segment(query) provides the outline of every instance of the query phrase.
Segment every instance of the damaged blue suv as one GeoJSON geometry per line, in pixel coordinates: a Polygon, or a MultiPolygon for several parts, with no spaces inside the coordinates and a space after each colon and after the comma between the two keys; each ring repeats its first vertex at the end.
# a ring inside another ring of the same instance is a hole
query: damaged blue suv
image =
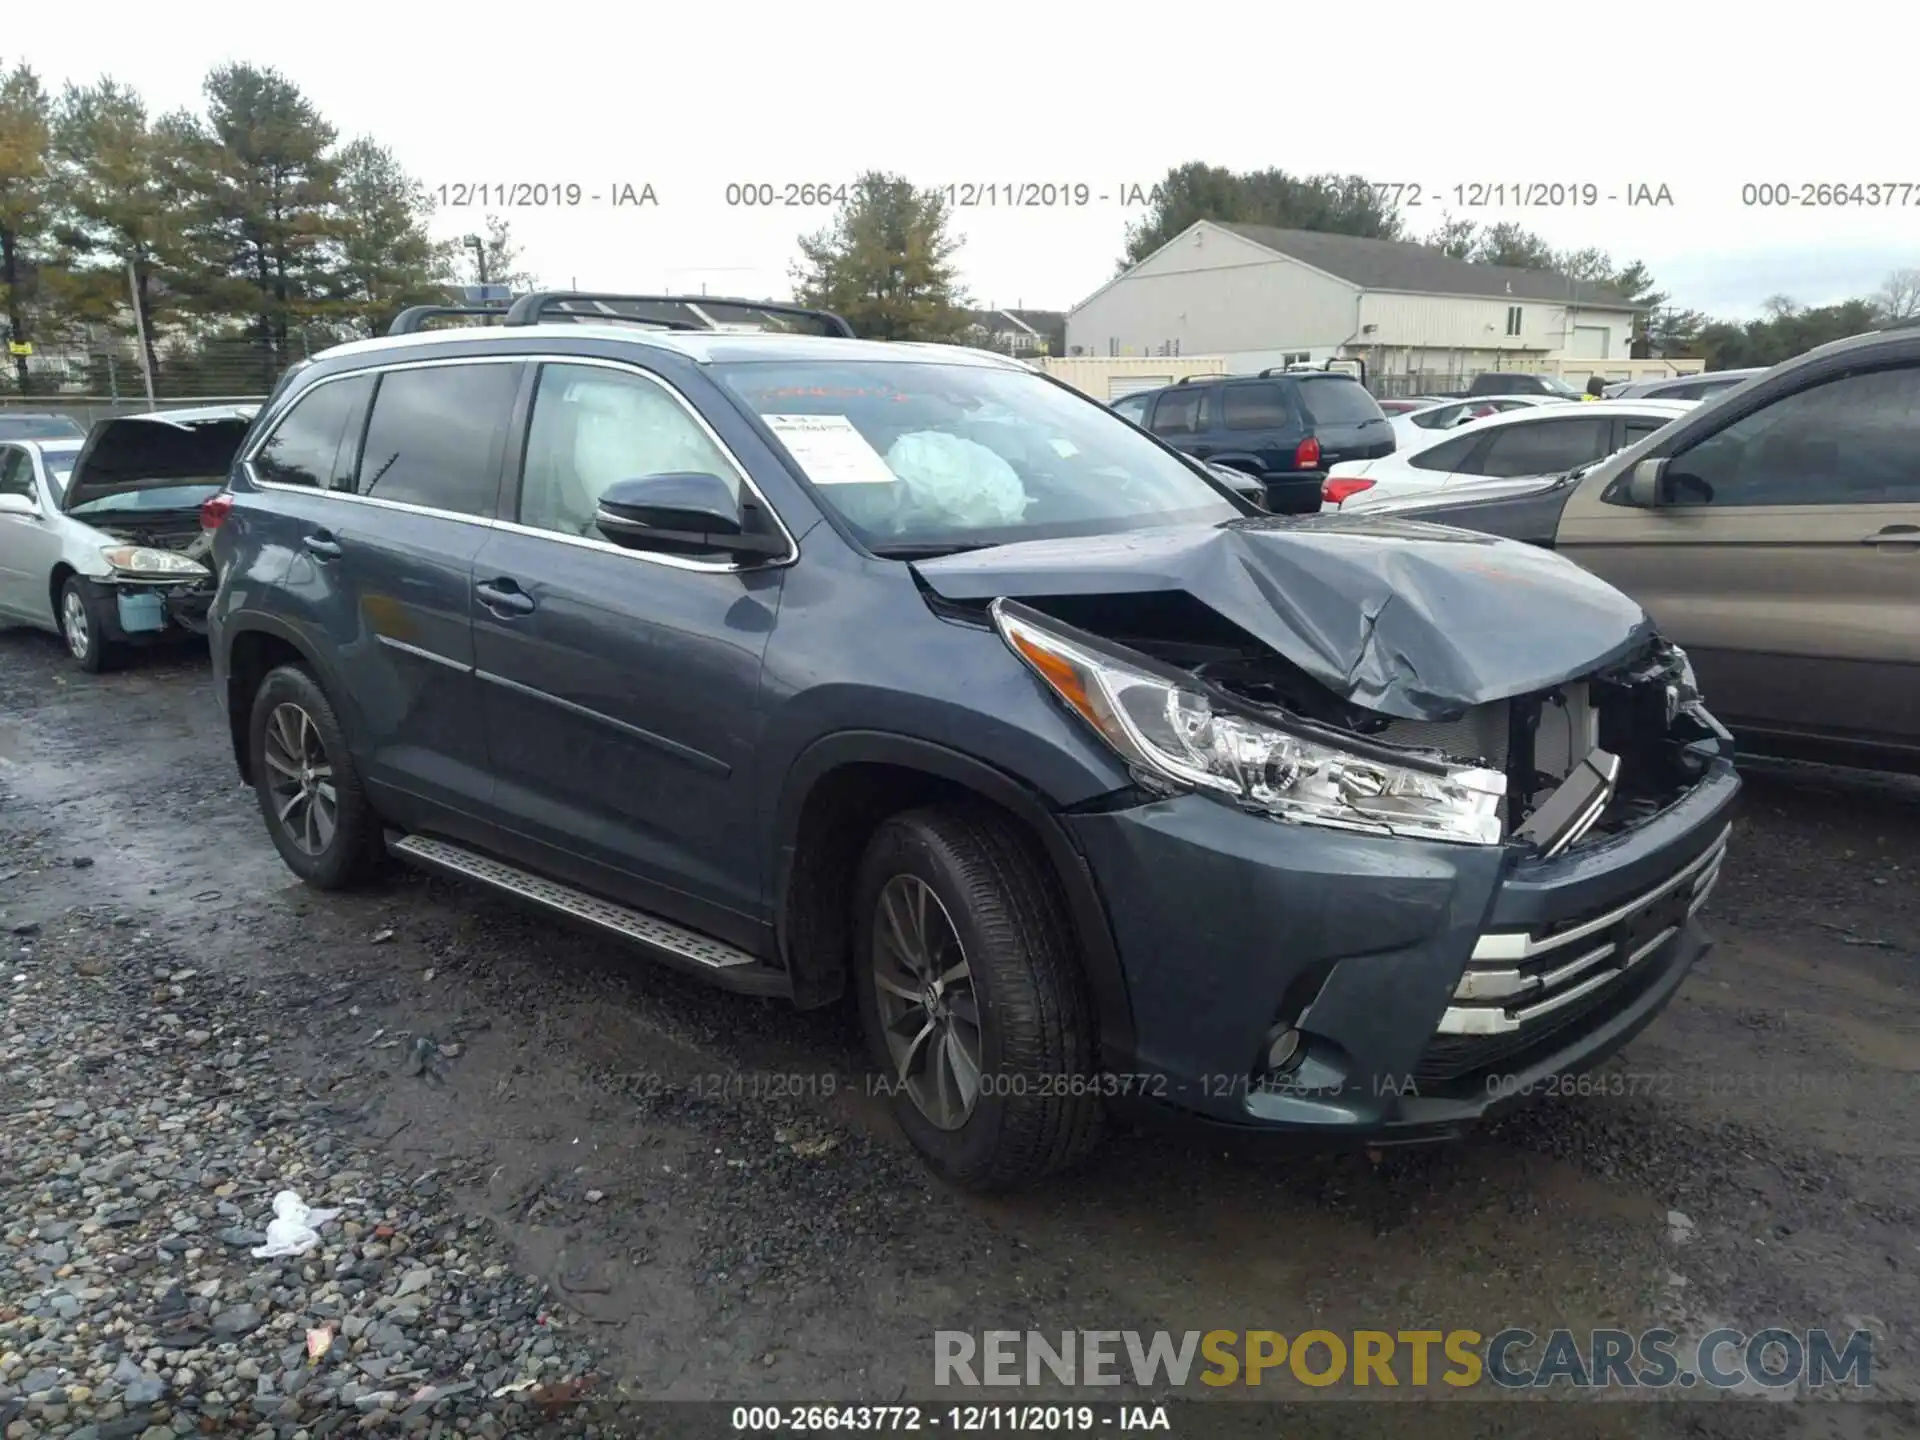
{"type": "Polygon", "coordinates": [[[461,329],[409,311],[388,336],[334,348],[289,373],[257,418],[209,521],[220,584],[209,616],[217,685],[239,767],[289,868],[323,890],[363,880],[385,855],[490,886],[612,934],[724,987],[813,1007],[853,999],[904,1131],[942,1175],[977,1189],[1027,1183],[1086,1154],[1114,1110],[1370,1146],[1451,1136],[1547,1076],[1594,1065],[1654,1017],[1707,944],[1696,916],[1722,864],[1737,787],[1727,735],[1700,702],[1688,662],[1626,597],[1551,552],[1464,531],[1355,516],[1266,516],[1160,441],[1024,365],[964,349],[857,341],[839,316],[750,301],[541,294],[461,329]]]}

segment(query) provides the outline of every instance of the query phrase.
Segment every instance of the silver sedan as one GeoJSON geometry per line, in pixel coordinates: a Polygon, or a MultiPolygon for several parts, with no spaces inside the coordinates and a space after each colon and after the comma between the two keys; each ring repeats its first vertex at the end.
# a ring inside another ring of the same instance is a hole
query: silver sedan
{"type": "Polygon", "coordinates": [[[118,417],[101,422],[83,439],[0,440],[0,623],[27,624],[59,634],[76,662],[92,672],[109,668],[128,646],[204,630],[204,616],[214,588],[200,506],[220,491],[254,407],[222,407],[118,417]]]}

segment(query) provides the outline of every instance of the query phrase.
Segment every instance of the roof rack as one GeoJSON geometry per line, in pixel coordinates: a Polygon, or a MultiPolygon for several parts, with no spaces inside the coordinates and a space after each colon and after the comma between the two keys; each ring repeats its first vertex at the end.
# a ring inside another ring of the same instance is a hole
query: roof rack
{"type": "Polygon", "coordinates": [[[1363,387],[1367,385],[1367,366],[1365,360],[1358,357],[1329,358],[1319,364],[1303,363],[1266,368],[1260,371],[1256,378],[1264,378],[1279,375],[1310,373],[1323,373],[1344,375],[1357,380],[1363,387]],[[1359,367],[1357,376],[1343,370],[1334,370],[1335,365],[1359,367]]]}
{"type": "Polygon", "coordinates": [[[711,331],[729,323],[728,312],[763,322],[773,318],[806,320],[819,327],[819,334],[843,338],[857,338],[851,324],[834,312],[775,302],[701,295],[681,296],[557,291],[532,293],[517,298],[506,312],[504,325],[514,327],[533,325],[549,319],[563,319],[636,323],[670,330],[711,331]],[[613,306],[671,307],[682,313],[628,313],[613,306]]]}
{"type": "Polygon", "coordinates": [[[426,320],[444,316],[477,316],[504,317],[508,312],[504,305],[466,306],[438,305],[418,305],[403,310],[391,323],[386,333],[390,336],[415,333],[425,328],[426,320]]]}

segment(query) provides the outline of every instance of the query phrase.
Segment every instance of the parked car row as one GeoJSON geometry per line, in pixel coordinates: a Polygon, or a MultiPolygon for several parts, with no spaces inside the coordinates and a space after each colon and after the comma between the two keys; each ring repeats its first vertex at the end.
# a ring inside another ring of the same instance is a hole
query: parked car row
{"type": "MultiPolygon", "coordinates": [[[[1674,401],[1519,402],[1490,416],[1471,418],[1448,429],[1427,431],[1411,442],[1378,459],[1340,463],[1331,467],[1321,490],[1324,503],[1338,509],[1357,509],[1481,480],[1529,478],[1557,474],[1601,459],[1672,422],[1692,406],[1674,401]]],[[[1403,420],[1419,421],[1419,411],[1403,420]]]]}
{"type": "Polygon", "coordinates": [[[1920,334],[1909,327],[1829,344],[1766,372],[1721,372],[1733,380],[1702,402],[1608,401],[1581,406],[1581,411],[1660,405],[1680,411],[1665,424],[1650,424],[1600,462],[1541,477],[1450,486],[1374,506],[1371,513],[1469,528],[1554,549],[1643,602],[1663,631],[1685,646],[1719,712],[1746,742],[1771,752],[1920,770],[1920,334]]]}
{"type": "MultiPolygon", "coordinates": [[[[215,698],[270,838],[291,871],[322,890],[359,884],[388,856],[509,893],[725,988],[811,1007],[851,1000],[908,1138],[943,1176],[980,1189],[1028,1183],[1085,1155],[1109,1113],[1359,1145],[1444,1140],[1552,1076],[1594,1065],[1653,1019],[1708,943],[1697,917],[1727,855],[1737,781],[1730,734],[1706,707],[1684,637],[1713,650],[1729,633],[1699,597],[1731,574],[1708,563],[1682,590],[1657,557],[1711,527],[1714,496],[1778,496],[1794,474],[1832,476],[1876,521],[1853,587],[1911,601],[1920,526],[1902,518],[1920,403],[1902,399],[1920,356],[1872,349],[1771,378],[1707,406],[1529,404],[1433,433],[1435,443],[1504,452],[1505,430],[1578,412],[1592,432],[1563,479],[1475,474],[1472,485],[1522,485],[1501,501],[1442,484],[1438,526],[1394,507],[1305,517],[1301,489],[1397,456],[1389,420],[1353,377],[1309,370],[1199,379],[1121,402],[1131,420],[1026,367],[980,351],[859,341],[829,312],[743,303],[756,332],[695,326],[658,297],[523,296],[496,327],[427,330],[427,311],[294,367],[238,439],[220,489],[179,423],[113,422],[148,458],[89,467],[127,450],[96,429],[55,484],[45,442],[12,442],[33,464],[35,522],[87,525],[74,555],[128,545],[123,518],[72,513],[89,502],[198,519],[204,553],[152,533],[139,544],[201,566],[215,698]],[[1794,397],[1859,373],[1873,382],[1823,422],[1794,397]],[[1752,406],[1800,406],[1754,427],[1752,406]]],[[[1817,657],[1835,626],[1886,636],[1886,623],[1824,614],[1768,628],[1756,605],[1741,642],[1817,657]]],[[[89,597],[112,618],[149,577],[108,563],[89,597]]],[[[25,618],[67,629],[41,572],[25,618]]],[[[1790,523],[1737,541],[1790,546],[1790,523]]]]}

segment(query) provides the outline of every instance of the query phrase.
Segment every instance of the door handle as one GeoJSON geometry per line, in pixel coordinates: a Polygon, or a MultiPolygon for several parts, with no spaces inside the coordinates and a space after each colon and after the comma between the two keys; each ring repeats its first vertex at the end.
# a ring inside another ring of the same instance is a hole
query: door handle
{"type": "Polygon", "coordinates": [[[1867,538],[1862,542],[1876,547],[1903,551],[1920,550],[1920,525],[1900,523],[1886,526],[1867,538]]]}
{"type": "Polygon", "coordinates": [[[475,593],[482,603],[497,614],[522,615],[531,613],[535,608],[535,600],[519,588],[513,580],[503,577],[492,581],[479,583],[475,588],[475,593]]]}
{"type": "Polygon", "coordinates": [[[322,530],[303,537],[303,545],[312,554],[320,559],[327,560],[339,558],[343,552],[339,543],[333,539],[330,532],[322,530]]]}

